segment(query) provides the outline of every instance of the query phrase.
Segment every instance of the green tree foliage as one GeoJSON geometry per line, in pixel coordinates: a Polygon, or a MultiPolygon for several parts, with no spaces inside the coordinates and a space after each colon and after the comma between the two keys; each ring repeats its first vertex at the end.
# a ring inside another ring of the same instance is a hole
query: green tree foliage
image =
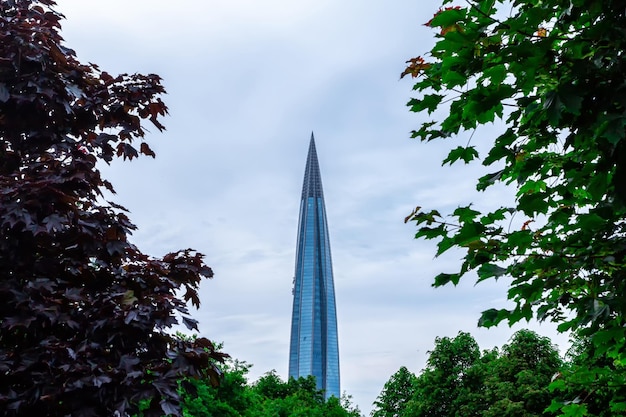
{"type": "Polygon", "coordinates": [[[480,391],[482,383],[480,368],[476,366],[480,359],[481,355],[478,344],[469,333],[460,332],[455,338],[444,337],[435,339],[435,347],[429,354],[426,368],[418,378],[416,392],[409,404],[410,415],[421,416],[455,416],[459,415],[468,416],[474,415],[470,409],[481,406],[481,399],[476,398],[475,393],[480,391]]]}
{"type": "Polygon", "coordinates": [[[508,344],[503,346],[501,354],[494,358],[484,362],[484,391],[485,403],[490,405],[482,415],[486,417],[515,416],[525,417],[541,416],[552,400],[553,396],[549,389],[552,378],[556,375],[562,364],[557,350],[548,338],[541,337],[530,330],[517,331],[508,344]]]}
{"type": "Polygon", "coordinates": [[[417,378],[403,367],[389,379],[374,405],[373,417],[451,417],[455,416],[508,417],[528,417],[541,416],[554,397],[549,388],[551,379],[562,366],[557,350],[547,338],[541,337],[532,331],[522,330],[514,334],[509,343],[501,348],[482,352],[471,335],[461,332],[454,338],[437,338],[428,359],[426,367],[417,378]],[[413,394],[407,399],[406,389],[413,394]]]}
{"type": "Polygon", "coordinates": [[[268,373],[254,384],[252,389],[260,398],[259,407],[250,415],[260,417],[276,415],[277,416],[323,416],[323,408],[325,403],[323,392],[317,389],[315,378],[311,376],[305,378],[303,377],[297,379],[291,378],[286,382],[283,382],[279,376],[273,371],[268,373]]]}
{"type": "Polygon", "coordinates": [[[372,417],[400,417],[407,404],[415,394],[417,383],[417,379],[415,375],[409,371],[406,367],[402,366],[385,384],[381,393],[373,404],[374,408],[371,414],[372,417]]]}
{"type": "Polygon", "coordinates": [[[192,386],[182,384],[188,389],[181,389],[182,396],[183,416],[188,417],[236,417],[243,416],[255,403],[255,397],[247,384],[247,375],[250,365],[235,360],[222,365],[223,376],[218,387],[207,380],[197,379],[188,381],[192,386]]]}
{"type": "Polygon", "coordinates": [[[317,389],[315,378],[311,376],[297,379],[291,378],[285,383],[274,370],[267,373],[253,384],[248,384],[247,375],[250,365],[235,361],[220,366],[223,371],[223,378],[219,386],[213,385],[210,380],[201,380],[191,381],[192,387],[182,388],[184,417],[347,417],[361,417],[360,411],[351,402],[349,397],[338,399],[334,397],[325,400],[323,392],[317,389]]]}
{"type": "MultiPolygon", "coordinates": [[[[510,309],[487,309],[478,322],[487,327],[506,321],[510,323],[533,318],[557,322],[560,331],[577,330],[594,345],[590,365],[607,356],[613,367],[593,365],[593,385],[601,384],[614,392],[611,409],[619,413],[626,411],[625,381],[626,345],[626,256],[626,85],[624,81],[626,16],[622,0],[514,0],[467,0],[462,6],[444,7],[426,24],[436,30],[437,43],[428,54],[411,60],[404,74],[417,78],[414,88],[420,95],[408,103],[412,111],[443,114],[441,119],[424,122],[412,135],[423,141],[448,140],[459,135],[467,145],[453,148],[443,163],[479,161],[494,170],[476,181],[479,192],[501,182],[516,188],[515,204],[483,212],[464,204],[449,214],[419,207],[406,219],[418,223],[417,238],[437,239],[438,255],[456,247],[466,253],[458,270],[437,275],[434,285],[455,284],[470,271],[476,271],[479,281],[504,276],[512,277],[508,298],[514,303],[510,309]],[[493,121],[494,138],[481,137],[481,142],[489,144],[487,153],[481,156],[471,141],[474,130],[493,121]]],[[[568,404],[567,413],[584,413],[585,404],[568,404]]]]}
{"type": "Polygon", "coordinates": [[[180,320],[190,328],[196,328],[196,322],[188,316],[186,301],[199,305],[197,290],[201,278],[214,275],[193,250],[178,251],[157,259],[147,256],[127,240],[134,228],[121,206],[103,201],[103,191],[114,191],[95,166],[99,162],[109,163],[115,157],[133,159],[141,154],[155,156],[143,137],[147,119],[160,131],[164,128],[158,119],[168,111],[159,96],[165,92],[157,75],[110,75],[93,64],[80,63],[72,50],[63,45],[60,33],[62,15],[55,11],[53,0],[0,0],[0,409],[5,416],[84,416],[125,415],[136,412],[140,402],[150,400],[144,415],[180,414],[177,387],[182,374],[190,377],[202,375],[216,382],[219,370],[213,365],[223,357],[206,338],[188,342],[171,335],[170,328],[180,320]]]}
{"type": "Polygon", "coordinates": [[[563,404],[574,413],[583,408],[590,416],[609,417],[617,414],[611,408],[611,401],[614,397],[615,393],[611,386],[612,382],[612,375],[605,373],[606,369],[615,369],[615,362],[605,355],[596,355],[597,348],[588,338],[580,337],[574,337],[572,346],[566,356],[566,363],[559,375],[551,385],[555,397],[551,409],[561,408],[563,404]]]}
{"type": "Polygon", "coordinates": [[[310,417],[357,417],[361,416],[359,409],[351,403],[350,397],[345,395],[340,399],[332,397],[325,401],[323,392],[317,389],[316,382],[314,376],[302,377],[296,379],[290,378],[284,383],[273,370],[261,378],[252,386],[252,391],[259,396],[258,407],[250,413],[250,417],[289,417],[293,416],[310,417]]]}

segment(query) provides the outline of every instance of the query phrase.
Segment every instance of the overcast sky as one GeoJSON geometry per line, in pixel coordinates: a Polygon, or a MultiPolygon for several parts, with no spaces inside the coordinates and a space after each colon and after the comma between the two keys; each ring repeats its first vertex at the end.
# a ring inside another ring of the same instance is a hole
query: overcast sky
{"type": "MultiPolygon", "coordinates": [[[[337,301],[342,387],[366,414],[388,378],[403,365],[418,374],[437,336],[454,336],[460,331],[470,331],[483,349],[505,344],[513,332],[510,328],[478,329],[476,323],[482,309],[506,306],[506,283],[485,283],[475,286],[471,276],[457,288],[431,288],[433,277],[440,272],[454,272],[459,263],[460,252],[434,259],[435,242],[413,240],[417,228],[402,221],[416,205],[445,212],[473,201],[481,209],[511,202],[511,191],[502,188],[478,194],[474,182],[486,170],[479,165],[440,167],[447,150],[467,141],[467,136],[425,145],[408,137],[426,116],[410,113],[405,105],[413,93],[411,79],[398,79],[407,59],[425,53],[433,43],[433,32],[423,25],[438,8],[438,0],[304,0],[289,2],[282,0],[106,0],[59,0],[58,10],[66,15],[62,35],[81,60],[92,62],[111,73],[134,72],[159,73],[169,94],[164,99],[170,110],[164,134],[153,129],[148,139],[158,158],[113,164],[102,169],[119,192],[114,201],[127,207],[138,229],[132,239],[144,252],[157,256],[191,246],[204,254],[216,277],[201,286],[202,308],[192,314],[200,320],[200,334],[225,343],[225,352],[253,364],[251,381],[273,368],[286,379],[299,200],[310,133],[314,131],[322,176],[331,240],[337,301]]],[[[566,348],[566,336],[556,336],[554,326],[532,324],[528,326],[566,348]]],[[[473,141],[483,150],[495,136],[495,127],[476,134],[473,141]]]]}

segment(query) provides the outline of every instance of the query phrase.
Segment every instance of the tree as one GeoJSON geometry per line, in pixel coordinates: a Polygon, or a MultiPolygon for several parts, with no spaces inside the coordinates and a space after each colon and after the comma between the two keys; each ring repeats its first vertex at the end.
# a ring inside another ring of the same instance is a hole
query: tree
{"type": "Polygon", "coordinates": [[[147,119],[159,130],[164,130],[159,120],[168,110],[160,98],[164,90],[157,75],[110,75],[93,64],[80,64],[72,50],[63,45],[60,33],[62,15],[55,11],[53,0],[1,0],[0,5],[0,407],[8,415],[74,416],[121,415],[137,412],[139,401],[151,400],[145,415],[179,414],[177,387],[180,377],[205,375],[216,383],[220,374],[214,363],[224,358],[205,337],[190,341],[181,340],[168,331],[179,319],[190,328],[196,328],[196,321],[189,317],[186,300],[198,306],[198,285],[202,277],[212,277],[212,270],[202,262],[202,255],[189,249],[171,253],[159,259],[145,255],[127,239],[135,228],[120,205],[104,200],[103,191],[115,192],[112,185],[102,178],[95,164],[99,161],[109,163],[115,156],[130,160],[142,154],[155,157],[144,138],[147,119]]]}
{"type": "Polygon", "coordinates": [[[323,390],[318,390],[314,376],[296,378],[290,378],[284,383],[274,370],[266,374],[252,385],[252,391],[259,396],[258,403],[245,416],[250,417],[328,417],[361,417],[359,409],[351,404],[350,397],[344,395],[341,400],[334,397],[324,400],[323,390]]]}
{"type": "Polygon", "coordinates": [[[288,417],[296,416],[309,417],[361,417],[360,410],[352,405],[350,397],[345,395],[340,399],[332,397],[325,401],[322,391],[318,389],[313,376],[295,379],[291,378],[285,383],[274,370],[267,373],[253,384],[248,383],[247,374],[251,365],[232,359],[218,365],[224,376],[217,387],[208,379],[199,379],[191,381],[192,391],[181,385],[183,414],[187,417],[288,417]]]}
{"type": "Polygon", "coordinates": [[[553,392],[553,401],[550,409],[562,408],[563,403],[568,404],[564,407],[573,407],[578,408],[578,404],[582,404],[589,416],[608,417],[616,414],[611,409],[610,401],[615,397],[615,390],[610,388],[612,375],[604,371],[608,369],[616,369],[617,364],[610,358],[605,355],[598,355],[596,346],[587,338],[575,334],[572,339],[572,345],[566,354],[566,362],[551,385],[553,392]]]}
{"type": "MultiPolygon", "coordinates": [[[[506,276],[512,278],[508,295],[513,308],[484,310],[478,324],[489,327],[508,320],[509,324],[533,318],[557,322],[560,332],[576,329],[596,346],[594,355],[605,355],[615,363],[615,368],[595,368],[596,381],[615,392],[610,407],[618,414],[626,409],[624,390],[626,354],[626,265],[626,106],[624,77],[626,17],[623,2],[615,0],[531,1],[467,0],[464,6],[444,7],[426,24],[436,30],[437,43],[428,55],[412,58],[403,74],[417,78],[414,88],[420,96],[408,102],[413,112],[444,112],[442,120],[425,122],[411,136],[426,142],[461,137],[468,145],[453,148],[442,163],[481,162],[494,170],[477,180],[477,190],[484,191],[501,182],[516,189],[516,202],[510,206],[484,210],[462,204],[450,214],[418,207],[408,218],[418,224],[417,238],[437,239],[437,255],[458,247],[465,255],[459,269],[435,276],[434,286],[456,283],[470,271],[476,271],[479,281],[506,276]],[[494,139],[480,138],[489,144],[486,155],[481,156],[472,142],[474,131],[491,122],[498,133],[494,139]]],[[[585,404],[570,404],[565,412],[584,412],[585,404]]]]}
{"type": "Polygon", "coordinates": [[[188,417],[239,417],[244,415],[258,404],[257,398],[248,386],[247,375],[251,365],[235,360],[230,360],[220,366],[223,376],[218,386],[205,379],[194,379],[189,381],[193,389],[182,389],[182,400],[183,416],[188,417]]]}
{"type": "Polygon", "coordinates": [[[515,333],[508,343],[502,347],[502,353],[486,363],[484,384],[485,388],[485,402],[489,406],[482,416],[487,417],[527,417],[544,415],[544,410],[550,405],[554,395],[549,388],[550,382],[558,373],[562,365],[562,361],[556,348],[548,338],[539,336],[534,332],[527,330],[520,330],[515,333]]]}
{"type": "Polygon", "coordinates": [[[454,338],[436,338],[435,347],[429,356],[426,367],[417,378],[403,367],[391,377],[374,405],[373,417],[440,417],[463,416],[498,417],[530,417],[544,415],[544,411],[555,397],[549,388],[550,381],[560,369],[562,363],[557,350],[550,340],[527,330],[520,330],[514,334],[509,343],[500,349],[495,348],[481,353],[473,337],[465,332],[454,338]]]}
{"type": "Polygon", "coordinates": [[[372,417],[398,417],[402,416],[407,403],[412,399],[417,387],[417,377],[406,368],[403,365],[397,372],[393,374],[385,384],[381,393],[373,404],[374,408],[371,414],[372,417]]]}
{"type": "Polygon", "coordinates": [[[475,340],[469,333],[461,332],[454,338],[436,338],[434,350],[430,352],[426,368],[417,378],[415,392],[412,399],[408,402],[405,413],[399,415],[414,416],[451,417],[459,415],[468,416],[476,415],[474,408],[479,408],[483,406],[482,401],[477,401],[474,394],[480,392],[482,385],[482,380],[477,372],[477,364],[481,356],[479,347],[475,340]]]}

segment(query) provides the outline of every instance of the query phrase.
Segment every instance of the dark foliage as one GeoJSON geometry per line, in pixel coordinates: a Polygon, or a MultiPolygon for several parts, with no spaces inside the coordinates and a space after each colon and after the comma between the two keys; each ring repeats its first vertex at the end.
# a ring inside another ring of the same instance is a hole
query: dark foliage
{"type": "Polygon", "coordinates": [[[164,91],[158,75],[110,75],[93,64],[80,64],[73,51],[63,46],[59,32],[62,15],[53,10],[54,0],[0,0],[0,411],[6,415],[71,416],[119,415],[135,412],[140,399],[153,399],[145,415],[179,414],[179,397],[176,391],[180,377],[204,374],[215,382],[220,371],[212,364],[223,357],[208,340],[182,341],[167,332],[180,315],[188,328],[196,328],[196,322],[188,316],[186,301],[199,305],[197,290],[201,277],[212,277],[212,270],[203,264],[201,255],[189,249],[171,253],[160,259],[150,258],[127,240],[134,228],[122,206],[104,202],[102,191],[114,192],[112,185],[102,178],[95,164],[99,160],[109,163],[115,156],[132,159],[141,154],[155,157],[144,138],[143,120],[150,120],[159,131],[164,129],[158,118],[168,111],[159,97],[164,91]]]}

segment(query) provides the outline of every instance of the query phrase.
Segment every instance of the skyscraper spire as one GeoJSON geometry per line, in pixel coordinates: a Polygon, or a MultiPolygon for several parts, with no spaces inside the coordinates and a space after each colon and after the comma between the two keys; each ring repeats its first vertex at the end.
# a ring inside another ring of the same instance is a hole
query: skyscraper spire
{"type": "Polygon", "coordinates": [[[311,375],[315,376],[318,388],[324,390],[326,398],[333,396],[340,397],[340,379],[337,322],[332,263],[322,183],[315,145],[314,137],[312,132],[306,165],[301,200],[296,255],[289,366],[289,376],[294,378],[311,375]]]}
{"type": "Polygon", "coordinates": [[[323,194],[321,178],[315,144],[314,135],[312,131],[309,147],[305,171],[302,194],[302,200],[306,197],[318,197],[323,198],[323,194]]]}

